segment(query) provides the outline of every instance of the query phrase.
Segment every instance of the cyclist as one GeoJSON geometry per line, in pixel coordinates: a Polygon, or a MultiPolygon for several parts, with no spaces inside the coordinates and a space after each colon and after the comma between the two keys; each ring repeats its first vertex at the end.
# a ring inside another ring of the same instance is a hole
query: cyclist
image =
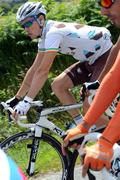
{"type": "MultiPolygon", "coordinates": [[[[46,11],[43,5],[39,2],[27,2],[18,9],[17,16],[17,20],[31,38],[32,39],[40,37],[40,41],[38,43],[38,52],[34,62],[30,69],[28,71],[24,79],[22,84],[15,97],[8,102],[13,106],[19,103],[15,108],[13,116],[17,119],[18,114],[26,114],[30,107],[31,103],[39,91],[43,86],[47,78],[54,59],[58,52],[64,54],[68,54],[74,57],[78,62],[74,64],[57,77],[52,84],[52,89],[63,104],[70,104],[75,103],[75,99],[71,94],[69,90],[73,87],[81,83],[81,84],[87,81],[93,81],[97,79],[105,64],[110,51],[112,45],[110,32],[104,27],[96,27],[74,23],[70,23],[60,22],[50,20],[46,21],[46,11]],[[18,102],[21,97],[24,97],[24,99],[18,103],[18,102]]],[[[78,110],[71,110],[70,112],[75,121],[82,119],[78,110]]]]}
{"type": "MultiPolygon", "coordinates": [[[[111,103],[112,101],[120,91],[120,82],[119,84],[120,78],[120,38],[118,38],[118,40],[113,50],[117,53],[117,58],[115,53],[115,55],[116,59],[114,64],[101,83],[100,88],[99,88],[95,97],[88,111],[84,117],[83,118],[83,122],[79,124],[75,129],[69,130],[68,134],[64,141],[64,146],[66,146],[71,138],[73,138],[78,135],[88,133],[89,129],[96,121],[99,117],[106,109],[111,103]]],[[[100,170],[104,167],[105,167],[110,170],[111,164],[110,162],[113,155],[113,148],[114,143],[120,140],[120,130],[119,132],[120,126],[120,102],[119,102],[113,117],[99,139],[96,144],[86,148],[86,154],[84,162],[83,171],[83,175],[86,175],[86,173],[89,167],[93,169],[94,170],[100,170]]],[[[100,0],[98,1],[101,7],[101,11],[102,15],[106,15],[116,27],[120,27],[120,1],[118,0],[100,0]]],[[[63,151],[64,153],[64,149],[63,147],[63,151]]]]}
{"type": "Polygon", "coordinates": [[[19,167],[18,169],[18,167],[12,159],[8,156],[0,149],[0,180],[27,180],[27,179],[23,173],[19,167]]]}

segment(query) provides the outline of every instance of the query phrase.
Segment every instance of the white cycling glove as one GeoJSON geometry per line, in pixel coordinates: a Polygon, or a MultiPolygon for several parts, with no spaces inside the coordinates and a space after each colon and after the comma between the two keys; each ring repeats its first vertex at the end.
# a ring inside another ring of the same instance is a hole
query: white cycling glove
{"type": "Polygon", "coordinates": [[[86,92],[89,91],[93,90],[96,91],[99,87],[100,84],[98,80],[97,80],[93,82],[88,82],[84,83],[81,90],[80,91],[81,100],[84,101],[84,100],[86,96],[86,92]]]}
{"type": "Polygon", "coordinates": [[[19,102],[17,106],[16,106],[14,110],[15,110],[15,113],[16,111],[19,115],[23,115],[27,114],[27,113],[31,106],[31,104],[33,100],[33,99],[27,96],[25,96],[24,100],[19,102]]]}

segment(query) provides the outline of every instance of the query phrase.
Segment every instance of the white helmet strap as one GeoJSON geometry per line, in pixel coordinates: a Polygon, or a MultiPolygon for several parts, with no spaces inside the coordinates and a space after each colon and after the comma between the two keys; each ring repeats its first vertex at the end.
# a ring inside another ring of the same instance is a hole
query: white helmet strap
{"type": "Polygon", "coordinates": [[[36,20],[39,25],[40,28],[43,28],[43,24],[42,20],[40,20],[37,18],[36,20]]]}
{"type": "Polygon", "coordinates": [[[36,19],[36,20],[38,24],[41,29],[43,28],[44,24],[43,20],[41,20],[36,16],[33,17],[36,19]]]}

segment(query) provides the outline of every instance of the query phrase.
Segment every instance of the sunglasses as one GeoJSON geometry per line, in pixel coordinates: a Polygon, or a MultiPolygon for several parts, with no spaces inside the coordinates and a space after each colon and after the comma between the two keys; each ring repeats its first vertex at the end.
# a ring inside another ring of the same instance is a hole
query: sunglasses
{"type": "Polygon", "coordinates": [[[32,27],[31,26],[33,25],[34,21],[35,21],[37,20],[33,18],[33,19],[30,20],[20,25],[25,29],[26,28],[32,27]]]}
{"type": "Polygon", "coordinates": [[[101,7],[106,8],[110,8],[115,1],[116,0],[97,0],[98,3],[101,7]]]}

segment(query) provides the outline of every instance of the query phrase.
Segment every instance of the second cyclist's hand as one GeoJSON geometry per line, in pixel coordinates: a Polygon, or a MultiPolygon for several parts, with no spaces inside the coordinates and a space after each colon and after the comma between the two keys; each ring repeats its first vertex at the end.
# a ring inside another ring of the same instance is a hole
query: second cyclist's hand
{"type": "Polygon", "coordinates": [[[112,146],[114,146],[109,142],[104,139],[100,138],[97,143],[91,146],[86,147],[85,149],[86,153],[85,157],[84,162],[82,173],[83,177],[86,175],[89,168],[96,171],[102,170],[105,167],[109,170],[111,166],[111,161],[113,154],[113,150],[112,146]]]}
{"type": "Polygon", "coordinates": [[[23,115],[27,114],[27,113],[31,106],[32,101],[33,101],[30,97],[26,96],[23,101],[20,101],[17,106],[16,106],[12,115],[15,119],[16,120],[17,120],[19,115],[23,115]]]}
{"type": "Polygon", "coordinates": [[[84,127],[84,122],[82,122],[82,123],[78,125],[74,128],[72,128],[72,129],[67,131],[67,135],[64,140],[62,146],[62,151],[65,156],[66,154],[66,148],[68,145],[70,140],[72,140],[76,138],[81,135],[83,135],[87,133],[88,133],[89,128],[90,127],[86,126],[86,122],[84,127]]]}

